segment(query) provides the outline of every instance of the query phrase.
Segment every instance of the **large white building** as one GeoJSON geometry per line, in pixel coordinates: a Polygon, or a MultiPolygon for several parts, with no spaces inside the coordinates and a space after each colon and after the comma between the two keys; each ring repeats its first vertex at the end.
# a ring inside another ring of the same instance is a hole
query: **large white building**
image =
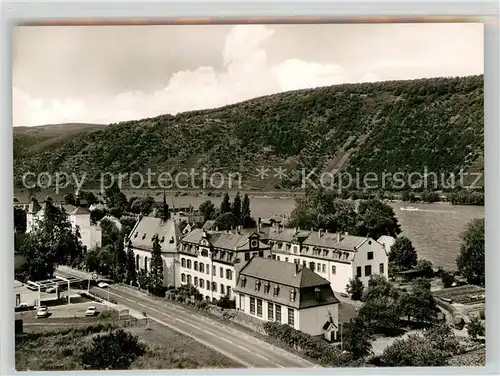
{"type": "Polygon", "coordinates": [[[325,335],[327,329],[331,335],[327,338],[333,340],[338,338],[339,317],[338,312],[339,302],[333,292],[329,281],[302,265],[297,263],[293,264],[266,258],[254,257],[240,270],[237,286],[233,290],[235,295],[236,307],[240,311],[264,321],[273,321],[283,324],[287,324],[296,329],[314,336],[325,335]]]}
{"type": "Polygon", "coordinates": [[[312,270],[330,282],[334,292],[345,293],[349,280],[358,276],[366,287],[371,275],[378,274],[388,277],[388,248],[385,244],[370,238],[338,233],[331,233],[320,231],[306,231],[276,226],[272,228],[268,235],[268,241],[271,247],[272,257],[277,260],[300,264],[312,270]]]}
{"type": "Polygon", "coordinates": [[[126,247],[130,244],[135,256],[136,269],[149,272],[153,245],[153,239],[155,235],[158,235],[162,252],[163,268],[164,286],[177,286],[180,276],[180,270],[178,266],[177,248],[181,237],[181,232],[175,221],[172,219],[157,218],[144,216],[140,217],[127,239],[126,247]]]}
{"type": "MultiPolygon", "coordinates": [[[[60,205],[61,209],[66,212],[73,229],[79,228],[82,244],[89,250],[97,247],[101,247],[102,243],[102,233],[100,225],[97,223],[92,223],[90,216],[90,212],[84,208],[71,205],[60,205]]],[[[28,206],[27,217],[27,227],[26,232],[32,232],[35,226],[37,221],[42,220],[45,214],[45,207],[47,204],[40,205],[37,200],[33,198],[28,206]]]]}
{"type": "Polygon", "coordinates": [[[217,300],[224,296],[233,297],[232,290],[235,286],[237,275],[242,266],[253,257],[270,257],[269,246],[263,243],[257,233],[237,233],[210,231],[199,229],[195,229],[181,239],[178,249],[180,265],[180,285],[190,284],[195,286],[206,299],[212,301],[217,300]]]}

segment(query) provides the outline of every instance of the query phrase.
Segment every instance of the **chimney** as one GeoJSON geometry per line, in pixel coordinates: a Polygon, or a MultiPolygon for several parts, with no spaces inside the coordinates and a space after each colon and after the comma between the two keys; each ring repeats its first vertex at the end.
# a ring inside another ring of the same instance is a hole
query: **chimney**
{"type": "Polygon", "coordinates": [[[341,239],[341,234],[340,233],[341,232],[337,233],[337,242],[340,243],[341,239]]]}
{"type": "Polygon", "coordinates": [[[322,234],[322,229],[319,229],[318,232],[318,237],[321,238],[322,234]]]}
{"type": "Polygon", "coordinates": [[[321,291],[317,286],[314,291],[315,295],[315,299],[316,301],[320,301],[321,293],[321,291]]]}
{"type": "Polygon", "coordinates": [[[257,221],[257,233],[260,233],[261,225],[261,218],[259,217],[257,221]]]}

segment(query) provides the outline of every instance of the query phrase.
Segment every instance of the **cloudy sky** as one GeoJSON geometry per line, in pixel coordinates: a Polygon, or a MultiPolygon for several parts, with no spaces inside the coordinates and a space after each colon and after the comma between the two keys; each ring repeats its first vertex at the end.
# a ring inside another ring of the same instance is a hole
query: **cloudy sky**
{"type": "Polygon", "coordinates": [[[16,27],[13,33],[13,124],[26,126],[72,122],[97,123],[110,123],[190,110],[216,107],[272,93],[349,82],[375,81],[443,76],[463,76],[483,73],[483,24],[340,24],[336,25],[139,26],[36,26],[16,27]]]}

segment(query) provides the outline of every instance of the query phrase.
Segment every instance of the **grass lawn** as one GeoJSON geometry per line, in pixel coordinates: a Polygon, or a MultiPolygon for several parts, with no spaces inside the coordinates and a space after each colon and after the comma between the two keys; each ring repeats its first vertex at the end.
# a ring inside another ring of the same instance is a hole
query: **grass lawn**
{"type": "MultiPolygon", "coordinates": [[[[147,344],[146,354],[135,360],[131,365],[131,369],[179,369],[214,368],[243,368],[243,366],[192,339],[154,322],[149,322],[144,325],[123,328],[138,336],[139,340],[147,344]]],[[[82,370],[80,359],[82,349],[90,344],[93,336],[106,331],[106,326],[91,325],[86,328],[80,328],[53,330],[40,333],[24,333],[16,336],[15,353],[17,371],[31,371],[82,370]]]]}

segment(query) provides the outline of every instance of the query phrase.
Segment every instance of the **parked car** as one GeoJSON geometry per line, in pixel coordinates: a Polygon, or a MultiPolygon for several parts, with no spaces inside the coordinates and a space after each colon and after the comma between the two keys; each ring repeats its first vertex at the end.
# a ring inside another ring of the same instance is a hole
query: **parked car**
{"type": "Polygon", "coordinates": [[[97,308],[94,306],[90,306],[90,308],[89,306],[85,312],[85,315],[88,316],[94,316],[98,314],[97,308]]]}
{"type": "Polygon", "coordinates": [[[98,285],[99,288],[108,288],[109,286],[110,285],[104,282],[100,282],[98,285]]]}
{"type": "Polygon", "coordinates": [[[21,308],[25,309],[28,308],[28,304],[26,303],[21,303],[15,308],[21,308]]]}
{"type": "Polygon", "coordinates": [[[36,314],[37,318],[46,318],[48,316],[49,312],[47,307],[45,306],[40,306],[39,308],[38,306],[37,312],[36,314]]]}

